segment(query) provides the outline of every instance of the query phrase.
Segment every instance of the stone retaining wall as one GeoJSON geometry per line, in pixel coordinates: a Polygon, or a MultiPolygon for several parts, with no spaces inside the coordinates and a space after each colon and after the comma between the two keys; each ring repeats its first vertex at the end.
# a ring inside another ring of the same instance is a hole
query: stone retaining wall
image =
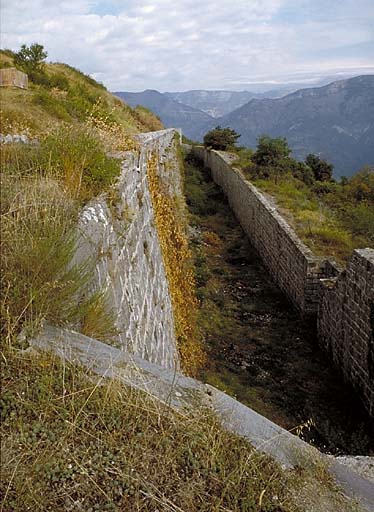
{"type": "Polygon", "coordinates": [[[355,250],[346,271],[342,271],[333,261],[316,257],[301,241],[290,226],[264,196],[252,184],[247,181],[240,171],[231,167],[233,161],[226,153],[206,150],[202,147],[187,148],[211,170],[214,181],[223,189],[236,216],[275,281],[302,313],[317,315],[318,341],[330,354],[337,367],[341,369],[345,379],[357,389],[370,415],[374,417],[374,249],[355,250]]]}
{"type": "Polygon", "coordinates": [[[337,274],[334,265],[327,261],[316,257],[301,241],[290,226],[264,196],[252,184],[248,182],[240,171],[231,167],[232,161],[228,155],[222,152],[214,151],[207,151],[202,147],[195,147],[191,149],[193,155],[204,162],[205,166],[211,169],[213,179],[223,190],[228,199],[231,207],[244,230],[259,253],[275,281],[301,312],[308,314],[316,314],[319,300],[319,279],[325,277],[330,277],[337,274]]]}
{"type": "Polygon", "coordinates": [[[370,414],[374,417],[374,249],[362,249],[354,251],[346,270],[333,282],[325,282],[321,292],[321,299],[318,317],[318,336],[319,342],[331,355],[335,363],[342,371],[346,379],[358,389],[370,414]]]}
{"type": "Polygon", "coordinates": [[[88,257],[93,257],[96,263],[93,287],[106,291],[106,298],[108,306],[114,313],[119,334],[115,341],[116,346],[166,368],[180,367],[176,343],[172,305],[159,241],[156,229],[147,176],[147,162],[152,153],[158,153],[158,174],[163,177],[166,164],[169,170],[168,186],[178,195],[181,190],[181,177],[176,156],[175,130],[166,130],[138,136],[139,150],[123,154],[122,172],[117,184],[107,197],[101,197],[87,205],[82,212],[79,225],[80,231],[80,239],[77,254],[77,261],[83,261],[88,257]]]}

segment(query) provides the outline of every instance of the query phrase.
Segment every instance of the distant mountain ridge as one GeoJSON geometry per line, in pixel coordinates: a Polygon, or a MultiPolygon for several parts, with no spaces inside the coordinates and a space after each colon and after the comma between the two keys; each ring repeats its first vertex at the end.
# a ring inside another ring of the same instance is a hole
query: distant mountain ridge
{"type": "Polygon", "coordinates": [[[180,127],[185,135],[192,140],[201,141],[205,133],[218,125],[230,127],[242,135],[238,144],[254,148],[260,135],[265,134],[275,137],[286,137],[295,157],[303,160],[308,153],[317,154],[333,163],[335,167],[335,176],[352,175],[366,164],[374,165],[374,75],[364,75],[337,81],[324,86],[301,89],[285,96],[274,98],[265,98],[258,94],[243,105],[222,117],[213,117],[202,110],[180,102],[182,100],[217,113],[254,94],[246,91],[235,93],[231,91],[187,91],[183,93],[161,93],[149,90],[139,93],[118,92],[114,93],[133,107],[139,104],[148,108],[158,115],[166,127],[180,127]]]}
{"type": "Polygon", "coordinates": [[[159,117],[166,128],[181,128],[184,134],[188,137],[195,135],[196,129],[200,132],[205,130],[201,127],[209,126],[213,122],[213,118],[204,112],[200,110],[193,108],[188,105],[182,104],[163,94],[155,90],[146,90],[140,93],[124,92],[114,92],[113,94],[117,96],[133,107],[141,105],[149,109],[159,117]]]}
{"type": "Polygon", "coordinates": [[[250,101],[251,99],[264,97],[264,95],[246,91],[236,91],[216,90],[212,91],[208,90],[190,90],[192,91],[178,92],[167,92],[163,94],[172,99],[181,103],[200,110],[215,118],[221,117],[226,115],[250,101]]]}
{"type": "Polygon", "coordinates": [[[336,176],[351,175],[365,164],[374,164],[374,75],[365,75],[335,82],[322,87],[303,89],[278,99],[254,99],[231,113],[215,121],[224,126],[228,126],[240,133],[239,144],[255,148],[258,135],[267,134],[274,137],[286,137],[295,157],[302,159],[309,153],[316,153],[332,162],[335,166],[336,176]]]}

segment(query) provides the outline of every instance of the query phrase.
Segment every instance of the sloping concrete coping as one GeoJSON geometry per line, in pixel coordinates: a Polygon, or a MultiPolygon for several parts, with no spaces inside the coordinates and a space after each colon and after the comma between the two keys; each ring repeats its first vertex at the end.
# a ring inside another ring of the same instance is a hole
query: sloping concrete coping
{"type": "Polygon", "coordinates": [[[226,429],[249,440],[255,448],[271,456],[287,469],[297,466],[308,468],[319,458],[327,464],[331,473],[348,496],[357,499],[366,511],[374,512],[374,484],[356,473],[346,466],[321,454],[319,451],[226,394],[209,385],[204,384],[175,371],[168,370],[135,356],[73,331],[47,326],[41,334],[29,343],[34,349],[51,352],[64,360],[81,365],[102,377],[116,379],[124,384],[138,389],[178,410],[198,405],[206,406],[213,410],[226,429]]]}

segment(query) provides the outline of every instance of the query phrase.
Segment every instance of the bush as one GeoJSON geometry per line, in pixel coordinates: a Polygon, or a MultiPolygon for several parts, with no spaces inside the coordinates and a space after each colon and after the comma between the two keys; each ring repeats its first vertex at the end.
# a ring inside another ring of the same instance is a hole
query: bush
{"type": "Polygon", "coordinates": [[[65,105],[58,99],[53,96],[47,91],[42,89],[34,95],[32,101],[35,105],[39,105],[49,114],[53,117],[57,117],[57,119],[61,119],[63,121],[71,121],[71,117],[66,110],[65,105]]]}
{"type": "Polygon", "coordinates": [[[224,151],[230,147],[234,146],[236,142],[240,135],[233,130],[229,128],[222,128],[218,126],[214,129],[207,133],[204,137],[204,146],[207,148],[224,151]]]}
{"type": "Polygon", "coordinates": [[[120,172],[120,161],[107,156],[101,142],[90,129],[70,128],[62,128],[45,138],[41,143],[42,161],[42,167],[62,181],[72,195],[84,201],[95,196],[108,188],[120,172]]]}
{"type": "Polygon", "coordinates": [[[51,82],[49,78],[44,72],[40,71],[30,70],[28,73],[28,78],[35,84],[40,85],[48,89],[52,88],[51,87],[51,82]]]}
{"type": "Polygon", "coordinates": [[[272,138],[268,136],[264,135],[259,138],[257,148],[255,152],[252,157],[253,162],[258,165],[267,167],[276,165],[283,159],[287,158],[291,152],[286,139],[284,138],[272,138]]]}
{"type": "Polygon", "coordinates": [[[93,336],[108,341],[115,337],[114,321],[111,312],[107,310],[104,297],[99,292],[93,293],[89,286],[93,268],[91,263],[74,264],[73,259],[76,251],[76,225],[78,216],[79,202],[75,200],[76,194],[67,193],[64,181],[56,170],[57,161],[52,161],[52,139],[47,144],[36,147],[13,145],[6,147],[2,153],[1,198],[1,215],[2,294],[0,312],[2,333],[5,339],[13,340],[22,328],[33,331],[45,321],[58,325],[72,325],[93,336]],[[48,154],[51,160],[47,166],[48,154]]]}
{"type": "Polygon", "coordinates": [[[356,206],[346,207],[341,215],[342,221],[349,230],[356,235],[365,236],[370,240],[373,245],[374,241],[374,207],[361,203],[356,206]]]}
{"type": "Polygon", "coordinates": [[[95,104],[97,104],[101,99],[100,93],[95,93],[89,92],[84,86],[79,85],[69,88],[67,96],[64,102],[65,107],[68,113],[75,118],[79,120],[85,120],[87,117],[89,112],[95,104]]]}
{"type": "Polygon", "coordinates": [[[17,331],[26,323],[35,328],[44,319],[58,324],[76,320],[77,307],[76,294],[87,278],[83,268],[73,267],[67,269],[73,255],[75,246],[74,237],[74,227],[77,211],[75,205],[64,196],[63,191],[56,181],[33,176],[20,176],[16,178],[12,176],[4,176],[2,182],[2,205],[3,219],[1,225],[2,282],[4,294],[2,302],[2,324],[8,333],[17,331]]]}
{"type": "Polygon", "coordinates": [[[366,202],[372,204],[374,208],[374,166],[366,166],[357,173],[357,174],[353,176],[347,181],[343,187],[343,196],[349,200],[355,202],[366,202]]]}
{"type": "Polygon", "coordinates": [[[335,182],[331,181],[315,181],[312,187],[313,192],[318,196],[321,197],[325,196],[329,194],[333,194],[338,190],[335,182]]]}
{"type": "Polygon", "coordinates": [[[61,73],[59,73],[52,76],[51,77],[49,81],[51,87],[55,87],[61,90],[68,91],[69,89],[69,81],[65,75],[61,73]]]}
{"type": "Polygon", "coordinates": [[[333,165],[322,159],[316,155],[312,154],[308,154],[305,160],[305,163],[312,171],[316,180],[321,182],[330,181],[332,178],[333,169],[333,165]]]}
{"type": "Polygon", "coordinates": [[[47,112],[52,116],[64,121],[71,121],[71,117],[67,111],[64,103],[50,94],[42,89],[34,95],[32,101],[35,105],[39,105],[47,112]]]}
{"type": "Polygon", "coordinates": [[[288,157],[282,160],[279,165],[280,165],[287,171],[291,173],[293,177],[298,179],[310,187],[314,184],[315,180],[313,173],[309,167],[302,162],[300,162],[292,158],[288,157]]]}
{"type": "Polygon", "coordinates": [[[19,67],[29,74],[33,72],[36,73],[42,73],[44,70],[44,62],[48,54],[44,50],[44,46],[37,43],[33,43],[28,48],[24,43],[18,52],[14,56],[14,61],[15,65],[19,67]]]}

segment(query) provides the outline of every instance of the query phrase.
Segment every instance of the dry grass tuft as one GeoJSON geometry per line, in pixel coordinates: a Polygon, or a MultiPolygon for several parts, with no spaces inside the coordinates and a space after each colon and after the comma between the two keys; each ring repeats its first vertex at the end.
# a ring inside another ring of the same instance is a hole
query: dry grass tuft
{"type": "Polygon", "coordinates": [[[178,412],[170,410],[149,396],[114,382],[98,382],[82,369],[68,364],[63,364],[49,356],[18,352],[9,348],[3,352],[3,385],[1,434],[3,439],[1,491],[4,511],[46,510],[153,511],[159,510],[177,512],[246,511],[289,512],[297,510],[288,497],[289,478],[269,458],[257,452],[246,442],[223,430],[213,415],[205,410],[178,412]]]}

